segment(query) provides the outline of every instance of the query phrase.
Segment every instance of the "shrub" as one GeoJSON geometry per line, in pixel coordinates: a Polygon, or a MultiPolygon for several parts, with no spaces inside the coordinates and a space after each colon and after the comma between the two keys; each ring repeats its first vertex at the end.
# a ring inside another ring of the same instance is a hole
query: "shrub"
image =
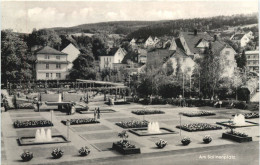
{"type": "Polygon", "coordinates": [[[210,135],[206,135],[206,137],[205,135],[203,139],[204,143],[206,143],[207,144],[211,142],[212,140],[211,136],[210,135]]]}
{"type": "Polygon", "coordinates": [[[51,156],[52,154],[53,158],[58,159],[62,157],[64,153],[60,148],[56,148],[52,151],[51,156]]]}
{"type": "Polygon", "coordinates": [[[183,145],[187,145],[191,142],[190,138],[186,137],[184,137],[184,139],[183,137],[181,141],[183,145]]]}
{"type": "Polygon", "coordinates": [[[86,156],[90,154],[90,149],[86,146],[79,149],[79,154],[82,156],[86,156]]]}
{"type": "Polygon", "coordinates": [[[163,148],[167,145],[167,141],[165,141],[161,139],[159,141],[154,144],[156,144],[158,148],[163,148]]]}
{"type": "Polygon", "coordinates": [[[33,153],[28,151],[24,151],[21,155],[21,157],[23,160],[24,161],[30,161],[33,157],[33,153]]]}

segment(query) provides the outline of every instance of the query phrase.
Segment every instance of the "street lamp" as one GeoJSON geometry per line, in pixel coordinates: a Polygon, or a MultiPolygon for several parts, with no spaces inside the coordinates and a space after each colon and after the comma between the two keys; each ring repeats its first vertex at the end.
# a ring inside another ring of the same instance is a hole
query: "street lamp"
{"type": "MultiPolygon", "coordinates": [[[[53,123],[52,117],[53,113],[53,110],[50,110],[51,116],[51,123],[53,123]]],[[[52,130],[53,125],[51,128],[52,130]]]]}
{"type": "Polygon", "coordinates": [[[69,140],[69,132],[70,120],[68,118],[66,122],[67,130],[67,140],[69,140]]]}

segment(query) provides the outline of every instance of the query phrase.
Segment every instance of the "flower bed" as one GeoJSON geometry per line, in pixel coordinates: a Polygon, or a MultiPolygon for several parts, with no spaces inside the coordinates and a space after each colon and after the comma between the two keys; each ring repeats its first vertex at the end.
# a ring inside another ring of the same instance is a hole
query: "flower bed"
{"type": "Polygon", "coordinates": [[[229,131],[231,132],[227,132],[222,134],[222,138],[227,139],[229,139],[240,143],[243,142],[248,142],[252,141],[252,137],[248,137],[248,135],[246,135],[246,134],[233,131],[234,132],[229,131]]]}
{"type": "Polygon", "coordinates": [[[222,129],[222,127],[214,125],[213,125],[206,123],[195,123],[191,124],[186,124],[179,126],[180,125],[176,126],[176,127],[183,130],[190,132],[201,131],[213,130],[217,130],[222,129]]]}
{"type": "MultiPolygon", "coordinates": [[[[93,118],[84,118],[82,119],[70,119],[70,125],[75,125],[84,124],[88,124],[101,123],[93,118]]],[[[64,120],[61,121],[65,126],[67,121],[65,120],[64,120]]]]}
{"type": "Polygon", "coordinates": [[[245,120],[246,119],[259,118],[259,113],[247,113],[243,114],[245,116],[245,120]]]}
{"type": "Polygon", "coordinates": [[[18,120],[13,123],[13,124],[15,128],[24,128],[39,127],[44,127],[53,126],[53,123],[51,121],[47,120],[34,120],[22,121],[18,121],[18,120]]]}
{"type": "Polygon", "coordinates": [[[119,141],[115,143],[114,142],[112,148],[125,155],[128,154],[137,154],[141,153],[140,148],[136,148],[136,146],[132,144],[130,144],[130,142],[126,140],[127,141],[123,140],[125,141],[119,141]]]}
{"type": "Polygon", "coordinates": [[[184,113],[186,112],[182,113],[184,116],[192,117],[207,116],[215,115],[217,114],[207,111],[199,111],[201,112],[196,112],[184,113]]]}
{"type": "Polygon", "coordinates": [[[35,108],[33,104],[31,103],[20,103],[22,104],[18,104],[18,108],[21,109],[34,109],[35,108]]]}
{"type": "Polygon", "coordinates": [[[164,114],[165,112],[158,110],[136,110],[132,111],[133,114],[140,115],[144,115],[159,114],[164,114]]]}
{"type": "Polygon", "coordinates": [[[148,127],[149,122],[145,120],[143,121],[122,121],[115,124],[123,128],[137,128],[148,127]]]}

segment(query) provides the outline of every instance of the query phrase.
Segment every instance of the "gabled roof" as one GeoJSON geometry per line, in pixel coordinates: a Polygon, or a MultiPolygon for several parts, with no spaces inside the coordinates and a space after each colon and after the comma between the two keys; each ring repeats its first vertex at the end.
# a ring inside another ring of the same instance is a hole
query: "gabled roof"
{"type": "Polygon", "coordinates": [[[44,46],[46,47],[40,48],[37,52],[37,54],[42,54],[57,55],[66,55],[68,54],[59,51],[55,49],[48,46],[44,46]]]}
{"type": "Polygon", "coordinates": [[[126,52],[126,50],[120,47],[119,48],[117,47],[113,47],[115,48],[111,48],[104,54],[100,56],[114,56],[119,49],[121,49],[125,54],[126,52]]]}
{"type": "MultiPolygon", "coordinates": [[[[204,32],[198,32],[197,35],[194,35],[194,32],[181,32],[180,36],[183,36],[185,40],[187,45],[192,53],[199,53],[199,49],[197,48],[196,47],[197,43],[198,45],[199,40],[203,39],[207,41],[211,41],[213,40],[213,36],[212,38],[208,33],[204,32]]],[[[176,43],[178,47],[178,43],[176,41],[176,43]]],[[[183,46],[179,47],[182,48],[183,48],[183,46]]],[[[179,44],[181,44],[180,42],[179,44]]]]}
{"type": "Polygon", "coordinates": [[[213,53],[218,54],[225,48],[230,48],[234,49],[232,47],[223,41],[219,40],[212,42],[211,45],[213,53]]]}
{"type": "Polygon", "coordinates": [[[136,56],[137,58],[138,56],[138,54],[133,52],[128,52],[130,53],[127,53],[124,57],[122,61],[122,63],[127,64],[128,59],[129,60],[134,61],[136,56]]]}
{"type": "Polygon", "coordinates": [[[183,50],[177,47],[175,52],[170,56],[173,57],[177,57],[190,58],[190,56],[186,54],[183,50]]]}
{"type": "Polygon", "coordinates": [[[246,34],[236,34],[232,36],[231,40],[241,40],[244,36],[246,34]]]}

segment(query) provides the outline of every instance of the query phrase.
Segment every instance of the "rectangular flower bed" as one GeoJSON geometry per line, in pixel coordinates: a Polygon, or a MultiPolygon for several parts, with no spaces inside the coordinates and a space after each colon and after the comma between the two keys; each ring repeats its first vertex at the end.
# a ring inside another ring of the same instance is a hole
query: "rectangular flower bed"
{"type": "Polygon", "coordinates": [[[248,136],[243,137],[236,135],[228,133],[223,133],[222,136],[222,138],[227,139],[229,139],[240,143],[244,142],[248,142],[252,141],[252,137],[248,137],[248,136]]]}
{"type": "Polygon", "coordinates": [[[115,124],[123,128],[137,128],[148,127],[149,121],[143,120],[145,121],[123,121],[116,123],[115,124]]]}
{"type": "Polygon", "coordinates": [[[164,114],[165,112],[158,110],[136,110],[132,111],[133,114],[140,115],[145,115],[160,114],[164,114]]]}
{"type": "Polygon", "coordinates": [[[175,127],[189,132],[203,131],[214,130],[218,130],[223,128],[221,127],[216,125],[212,125],[207,123],[195,123],[191,124],[186,124],[179,126],[179,125],[175,127]]]}
{"type": "MultiPolygon", "coordinates": [[[[246,117],[244,118],[247,119],[259,118],[259,113],[252,112],[254,113],[246,113],[242,114],[246,117]]],[[[234,116],[236,115],[231,115],[234,116]]]]}
{"type": "Polygon", "coordinates": [[[53,123],[51,121],[47,120],[36,120],[20,121],[18,120],[14,122],[13,125],[16,128],[25,128],[40,127],[46,127],[53,126],[53,123]]]}
{"type": "Polygon", "coordinates": [[[140,154],[141,153],[140,148],[123,148],[123,147],[119,145],[115,142],[116,143],[113,143],[112,149],[113,149],[125,155],[128,154],[140,154]]]}
{"type": "MultiPolygon", "coordinates": [[[[70,119],[70,125],[74,125],[87,124],[92,124],[101,123],[93,118],[84,118],[82,119],[70,119]]],[[[64,120],[61,121],[65,126],[67,121],[65,120],[64,120]]]]}
{"type": "Polygon", "coordinates": [[[31,145],[35,145],[50,144],[62,143],[66,143],[70,142],[67,138],[62,135],[53,135],[52,138],[52,140],[50,141],[39,142],[35,142],[35,137],[22,137],[18,138],[18,142],[20,146],[31,145]]]}
{"type": "Polygon", "coordinates": [[[199,111],[201,112],[196,112],[184,113],[186,112],[182,113],[183,116],[194,117],[204,116],[208,116],[217,115],[215,113],[206,111],[199,111]]]}

